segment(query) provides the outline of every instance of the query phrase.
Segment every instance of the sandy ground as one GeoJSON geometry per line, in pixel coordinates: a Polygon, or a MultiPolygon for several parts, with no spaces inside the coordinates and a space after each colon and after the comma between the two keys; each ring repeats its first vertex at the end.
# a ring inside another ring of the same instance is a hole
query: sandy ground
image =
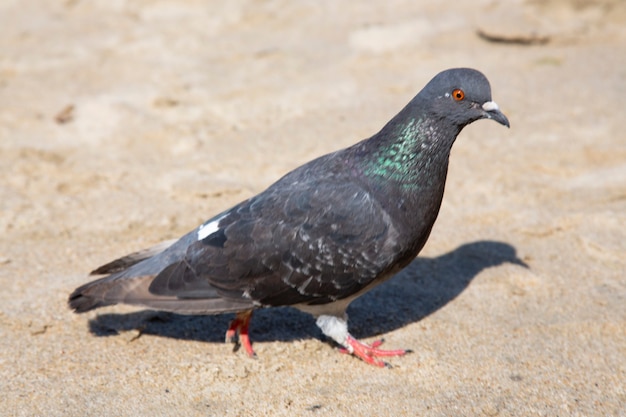
{"type": "Polygon", "coordinates": [[[358,6],[337,2],[240,1],[4,0],[0,6],[0,414],[8,416],[288,416],[419,416],[626,416],[626,131],[626,4],[622,1],[474,1],[458,2],[390,1],[358,6]],[[486,121],[465,128],[454,147],[444,203],[430,240],[419,258],[393,280],[354,303],[349,310],[351,331],[368,342],[383,335],[389,348],[412,348],[414,354],[391,360],[393,369],[377,369],[336,351],[324,341],[309,316],[284,308],[257,313],[250,329],[259,358],[254,361],[221,341],[230,316],[188,317],[117,306],[78,316],[67,309],[66,298],[93,268],[116,257],[180,235],[221,210],[257,192],[300,163],[373,134],[440,70],[456,66],[478,67],[491,79],[494,98],[511,119],[511,130],[486,121]],[[492,42],[478,36],[478,29],[497,41],[492,42]]]}

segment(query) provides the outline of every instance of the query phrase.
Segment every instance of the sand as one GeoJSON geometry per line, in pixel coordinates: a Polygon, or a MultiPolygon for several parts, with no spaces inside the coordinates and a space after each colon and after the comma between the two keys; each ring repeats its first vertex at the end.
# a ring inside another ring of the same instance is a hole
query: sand
{"type": "Polygon", "coordinates": [[[446,2],[408,1],[364,2],[212,1],[11,0],[0,3],[0,415],[18,416],[626,416],[626,130],[626,4],[622,1],[486,1],[446,2]],[[222,341],[230,316],[188,317],[118,305],[77,316],[65,304],[70,291],[88,280],[89,270],[122,255],[183,234],[218,212],[258,192],[296,165],[374,134],[440,70],[466,65],[482,70],[492,82],[493,97],[511,120],[511,130],[484,120],[464,129],[453,149],[444,203],[430,240],[418,259],[391,281],[353,303],[349,310],[351,331],[368,342],[384,336],[388,348],[411,348],[414,353],[390,360],[393,369],[378,369],[337,351],[322,338],[311,317],[287,308],[261,311],[253,319],[251,333],[259,359],[252,360],[222,341]]]}

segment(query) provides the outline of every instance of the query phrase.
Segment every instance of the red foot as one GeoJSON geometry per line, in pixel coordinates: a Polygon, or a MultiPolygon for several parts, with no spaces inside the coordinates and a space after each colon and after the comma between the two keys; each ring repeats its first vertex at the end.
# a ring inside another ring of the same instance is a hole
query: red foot
{"type": "Polygon", "coordinates": [[[385,362],[376,358],[379,357],[383,357],[402,356],[412,351],[403,349],[393,350],[387,350],[379,349],[377,348],[383,344],[384,339],[382,339],[375,341],[370,345],[361,342],[349,335],[347,336],[346,342],[349,347],[340,349],[340,352],[345,353],[350,353],[358,357],[369,364],[381,367],[390,366],[385,362]]]}
{"type": "Polygon", "coordinates": [[[255,358],[257,356],[252,347],[251,344],[248,333],[249,325],[252,315],[252,310],[248,310],[237,313],[235,319],[230,324],[225,336],[225,341],[228,343],[235,343],[234,351],[238,350],[242,345],[248,356],[255,358]]]}

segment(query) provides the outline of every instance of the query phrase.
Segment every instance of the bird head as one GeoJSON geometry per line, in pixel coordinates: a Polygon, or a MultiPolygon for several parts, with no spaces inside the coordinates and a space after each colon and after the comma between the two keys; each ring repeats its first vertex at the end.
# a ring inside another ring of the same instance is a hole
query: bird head
{"type": "Polygon", "coordinates": [[[432,116],[438,119],[446,119],[461,128],[479,119],[490,119],[510,128],[509,120],[500,110],[496,102],[492,100],[490,84],[486,77],[479,71],[467,68],[456,68],[443,71],[434,77],[424,88],[417,97],[429,103],[433,113],[432,116]]]}

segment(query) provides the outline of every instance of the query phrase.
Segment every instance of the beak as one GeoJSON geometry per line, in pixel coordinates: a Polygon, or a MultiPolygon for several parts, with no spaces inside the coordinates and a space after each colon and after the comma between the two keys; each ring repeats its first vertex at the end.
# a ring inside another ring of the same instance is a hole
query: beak
{"type": "Polygon", "coordinates": [[[511,128],[507,117],[500,111],[499,107],[496,102],[492,101],[486,101],[482,106],[484,113],[484,117],[495,121],[509,128],[511,128]]]}

